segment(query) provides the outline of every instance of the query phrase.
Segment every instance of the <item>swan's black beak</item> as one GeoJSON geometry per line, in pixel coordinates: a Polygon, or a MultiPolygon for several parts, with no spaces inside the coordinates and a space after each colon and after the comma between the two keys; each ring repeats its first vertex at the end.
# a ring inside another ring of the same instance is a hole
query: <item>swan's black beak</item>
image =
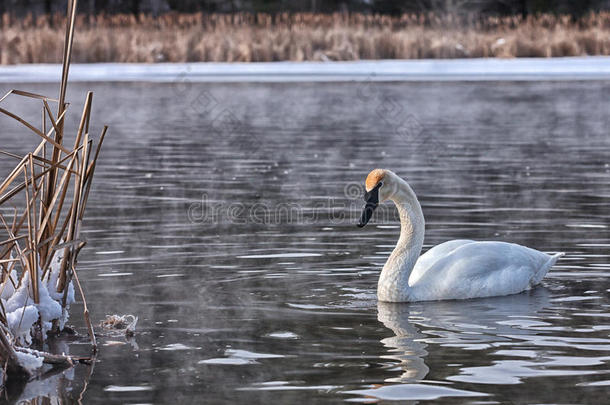
{"type": "Polygon", "coordinates": [[[358,224],[358,227],[364,227],[368,223],[372,216],[374,211],[377,207],[379,203],[379,189],[383,183],[379,183],[372,189],[368,192],[366,192],[364,197],[366,204],[362,213],[360,221],[358,224]]]}

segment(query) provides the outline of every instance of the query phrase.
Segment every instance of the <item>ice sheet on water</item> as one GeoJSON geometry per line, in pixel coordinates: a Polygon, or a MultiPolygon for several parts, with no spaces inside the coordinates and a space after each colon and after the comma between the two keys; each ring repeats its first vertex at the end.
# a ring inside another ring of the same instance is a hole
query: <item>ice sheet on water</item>
{"type": "MultiPolygon", "coordinates": [[[[610,78],[610,57],[533,58],[498,59],[494,58],[398,60],[375,60],[332,62],[201,63],[128,64],[123,63],[73,64],[70,70],[71,82],[141,81],[169,83],[187,79],[191,82],[281,82],[376,81],[421,81],[466,80],[470,81],[501,80],[539,80],[543,79],[564,80],[582,79],[603,80],[610,78]]],[[[61,64],[26,64],[20,65],[0,66],[0,82],[34,82],[38,83],[55,82],[61,75],[61,64]]]]}

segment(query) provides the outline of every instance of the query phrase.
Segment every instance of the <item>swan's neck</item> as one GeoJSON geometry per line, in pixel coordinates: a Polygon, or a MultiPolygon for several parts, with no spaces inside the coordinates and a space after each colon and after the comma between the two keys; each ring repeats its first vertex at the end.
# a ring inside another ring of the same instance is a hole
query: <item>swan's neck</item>
{"type": "Polygon", "coordinates": [[[395,248],[384,266],[379,279],[378,288],[378,299],[382,301],[404,302],[409,300],[411,289],[409,285],[409,278],[421,251],[424,239],[425,223],[421,207],[413,191],[406,182],[402,181],[398,183],[398,189],[391,198],[398,210],[401,224],[401,230],[400,237],[395,248]]]}

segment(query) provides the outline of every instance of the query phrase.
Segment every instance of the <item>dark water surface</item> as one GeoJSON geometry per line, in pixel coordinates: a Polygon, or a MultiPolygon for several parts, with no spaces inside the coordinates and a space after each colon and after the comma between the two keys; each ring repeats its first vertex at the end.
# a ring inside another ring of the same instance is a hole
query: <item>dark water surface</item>
{"type": "MultiPolygon", "coordinates": [[[[132,339],[100,333],[101,350],[93,369],[82,366],[28,386],[22,398],[32,398],[37,392],[63,401],[106,404],[251,403],[305,403],[399,401],[446,403],[603,403],[610,392],[610,136],[610,82],[559,82],[239,84],[192,84],[181,80],[175,84],[80,84],[70,87],[71,122],[75,122],[87,89],[94,90],[94,134],[106,123],[111,126],[95,178],[83,232],[88,242],[78,266],[94,321],[112,313],[138,315],[138,335],[132,339]],[[425,248],[453,238],[511,241],[549,252],[567,252],[537,289],[514,296],[477,300],[388,305],[376,302],[377,275],[399,236],[398,219],[391,205],[380,210],[365,229],[356,228],[365,176],[374,167],[390,168],[407,179],[419,197],[427,220],[425,248]]],[[[24,154],[38,140],[3,117],[0,147],[24,154]]],[[[14,87],[55,96],[56,85],[0,85],[2,91],[14,87]]],[[[39,118],[37,102],[32,109],[19,100],[7,106],[39,118]]],[[[80,304],[70,315],[79,332],[85,335],[80,304]]],[[[88,343],[79,341],[60,350],[87,354],[88,343]]],[[[16,162],[1,157],[0,173],[7,173],[16,162]]]]}

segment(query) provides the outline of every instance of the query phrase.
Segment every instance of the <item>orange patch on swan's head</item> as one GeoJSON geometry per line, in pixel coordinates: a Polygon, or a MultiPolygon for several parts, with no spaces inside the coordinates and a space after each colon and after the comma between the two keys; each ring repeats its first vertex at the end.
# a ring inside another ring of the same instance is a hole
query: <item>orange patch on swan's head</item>
{"type": "Polygon", "coordinates": [[[375,169],[369,173],[366,179],[365,185],[366,191],[370,191],[373,188],[381,181],[382,181],[385,175],[385,170],[381,169],[375,169]]]}

